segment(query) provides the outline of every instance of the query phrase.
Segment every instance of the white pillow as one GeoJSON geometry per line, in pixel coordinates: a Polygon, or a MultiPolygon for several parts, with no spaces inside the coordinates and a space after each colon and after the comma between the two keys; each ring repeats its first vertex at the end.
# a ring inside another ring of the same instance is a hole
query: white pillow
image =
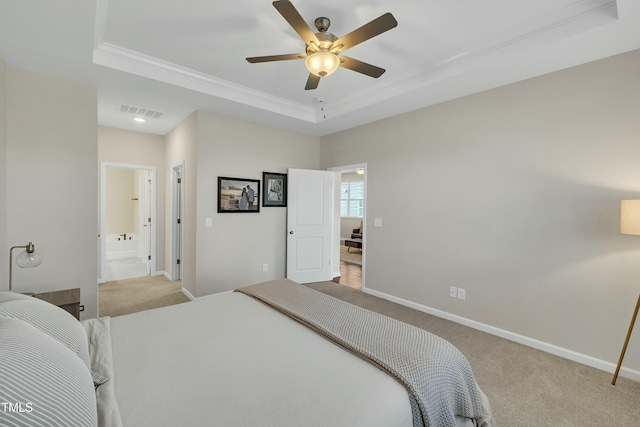
{"type": "Polygon", "coordinates": [[[26,299],[31,298],[33,297],[27,295],[13,292],[0,292],[0,303],[2,303],[18,299],[26,299]]]}
{"type": "Polygon", "coordinates": [[[28,323],[18,319],[0,317],[0,395],[0,402],[6,403],[0,412],[0,424],[5,425],[72,426],[97,426],[96,400],[94,386],[91,375],[80,358],[58,341],[28,323]]]}
{"type": "Polygon", "coordinates": [[[87,333],[78,320],[66,311],[52,304],[30,296],[8,292],[0,292],[0,317],[20,319],[28,323],[62,343],[81,359],[87,368],[91,370],[87,333]]]}

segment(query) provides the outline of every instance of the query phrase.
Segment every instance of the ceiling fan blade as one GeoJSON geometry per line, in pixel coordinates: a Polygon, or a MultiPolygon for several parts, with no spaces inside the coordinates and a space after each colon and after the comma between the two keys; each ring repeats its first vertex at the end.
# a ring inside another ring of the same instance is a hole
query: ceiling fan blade
{"type": "Polygon", "coordinates": [[[321,77],[315,75],[310,73],[305,87],[305,90],[312,90],[317,88],[321,77]]]}
{"type": "Polygon", "coordinates": [[[371,77],[376,78],[380,77],[385,71],[385,69],[348,57],[344,56],[340,56],[340,66],[366,75],[371,77]]]}
{"type": "Polygon", "coordinates": [[[250,57],[245,59],[251,63],[269,62],[274,61],[290,60],[301,59],[305,59],[307,55],[303,54],[286,54],[282,55],[276,55],[256,57],[250,57]]]}
{"type": "Polygon", "coordinates": [[[336,50],[342,52],[384,32],[396,27],[398,23],[391,13],[387,13],[379,17],[335,41],[331,49],[332,51],[336,50]]]}
{"type": "Polygon", "coordinates": [[[283,1],[274,1],[272,4],[279,12],[283,17],[299,35],[305,43],[307,45],[314,43],[318,46],[320,43],[316,35],[304,20],[290,1],[281,0],[283,1]]]}

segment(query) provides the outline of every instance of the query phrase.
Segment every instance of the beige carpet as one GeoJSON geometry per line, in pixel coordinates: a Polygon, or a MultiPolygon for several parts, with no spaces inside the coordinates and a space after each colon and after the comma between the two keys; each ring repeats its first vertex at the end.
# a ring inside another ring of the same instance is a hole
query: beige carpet
{"type": "Polygon", "coordinates": [[[146,276],[138,278],[110,281],[99,285],[99,317],[108,316],[112,317],[189,301],[187,297],[181,292],[181,281],[171,282],[163,276],[146,276]]]}
{"type": "Polygon", "coordinates": [[[427,330],[446,339],[460,349],[470,362],[479,385],[489,397],[497,427],[555,427],[576,426],[613,427],[640,426],[640,383],[623,378],[618,379],[616,386],[611,385],[611,374],[570,361],[412,309],[396,304],[332,282],[321,282],[307,285],[315,289],[338,298],[427,330]]]}
{"type": "Polygon", "coordinates": [[[343,245],[340,248],[340,257],[341,261],[362,265],[362,254],[361,250],[354,248],[348,248],[343,245]]]}

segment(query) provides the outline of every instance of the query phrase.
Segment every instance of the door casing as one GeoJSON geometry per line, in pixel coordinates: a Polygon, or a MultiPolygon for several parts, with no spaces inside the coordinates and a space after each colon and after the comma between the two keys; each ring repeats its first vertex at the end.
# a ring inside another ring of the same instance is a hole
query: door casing
{"type": "Polygon", "coordinates": [[[156,217],[156,167],[154,166],[107,162],[101,162],[100,199],[100,223],[98,236],[99,244],[99,258],[100,258],[98,283],[104,283],[106,272],[106,197],[107,193],[106,172],[108,167],[142,170],[146,170],[150,172],[152,181],[151,186],[151,252],[150,275],[156,275],[156,217]]]}

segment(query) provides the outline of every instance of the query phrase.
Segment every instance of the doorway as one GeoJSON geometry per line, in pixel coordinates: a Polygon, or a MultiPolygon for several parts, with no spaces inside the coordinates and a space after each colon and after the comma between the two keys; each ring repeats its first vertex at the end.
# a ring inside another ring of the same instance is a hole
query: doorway
{"type": "Polygon", "coordinates": [[[151,275],[155,275],[156,265],[156,242],[155,211],[156,185],[155,166],[133,165],[102,162],[101,167],[101,177],[100,272],[99,283],[151,275]]]}
{"type": "Polygon", "coordinates": [[[340,255],[340,277],[337,282],[346,286],[361,290],[365,289],[366,236],[366,194],[367,190],[366,183],[366,163],[329,168],[330,171],[340,172],[340,202],[336,207],[335,217],[339,219],[340,255]]]}

